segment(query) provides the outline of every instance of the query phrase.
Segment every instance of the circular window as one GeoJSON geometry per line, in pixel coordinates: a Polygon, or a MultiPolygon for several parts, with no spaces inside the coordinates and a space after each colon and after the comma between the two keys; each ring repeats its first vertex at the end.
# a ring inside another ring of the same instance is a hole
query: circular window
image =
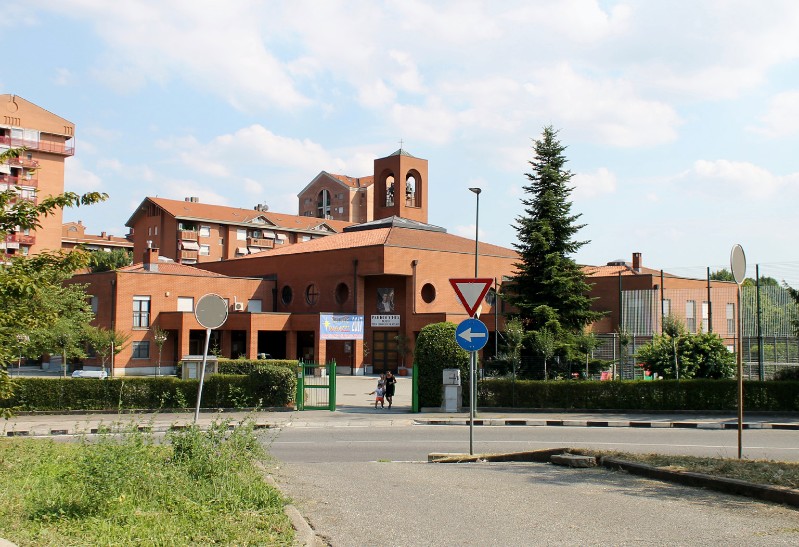
{"type": "Polygon", "coordinates": [[[349,288],[346,283],[340,283],[336,286],[335,293],[335,299],[338,304],[344,304],[349,298],[349,288]]]}
{"type": "Polygon", "coordinates": [[[426,283],[421,290],[421,296],[424,302],[429,304],[435,300],[436,296],[436,290],[434,286],[430,283],[426,283]]]}
{"type": "Polygon", "coordinates": [[[307,286],[305,293],[305,298],[308,305],[314,306],[318,302],[319,296],[319,292],[315,284],[311,284],[307,286]]]}
{"type": "Polygon", "coordinates": [[[282,288],[281,294],[281,300],[283,304],[287,305],[291,303],[293,299],[293,289],[287,285],[282,288]]]}

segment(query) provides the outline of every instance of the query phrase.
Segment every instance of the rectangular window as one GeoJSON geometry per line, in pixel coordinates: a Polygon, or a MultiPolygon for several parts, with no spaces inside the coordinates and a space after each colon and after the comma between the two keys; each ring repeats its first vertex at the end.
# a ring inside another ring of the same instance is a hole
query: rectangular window
{"type": "Polygon", "coordinates": [[[222,246],[224,245],[224,238],[219,238],[219,245],[222,246]]]}
{"type": "Polygon", "coordinates": [[[133,296],[133,329],[141,328],[145,329],[150,327],[150,296],[133,296]]]}
{"type": "Polygon", "coordinates": [[[90,304],[92,312],[96,315],[97,314],[98,306],[98,298],[95,296],[91,296],[90,299],[90,304]]]}
{"type": "Polygon", "coordinates": [[[210,226],[205,225],[201,225],[200,228],[199,232],[199,236],[204,237],[210,237],[210,226]]]}
{"type": "Polygon", "coordinates": [[[690,300],[686,302],[685,314],[686,318],[686,327],[688,332],[695,333],[696,331],[696,301],[690,300]]]}
{"type": "Polygon", "coordinates": [[[247,309],[248,312],[262,312],[262,301],[259,299],[252,299],[248,300],[247,309]]]}
{"type": "Polygon", "coordinates": [[[240,228],[236,230],[236,237],[238,241],[243,241],[247,239],[247,231],[248,230],[240,228]]]}
{"type": "Polygon", "coordinates": [[[194,301],[193,297],[177,297],[177,311],[184,312],[194,312],[194,306],[193,308],[194,301]]]}
{"type": "Polygon", "coordinates": [[[709,302],[703,301],[702,304],[702,332],[706,333],[709,332],[709,302]]]}
{"type": "Polygon", "coordinates": [[[199,254],[205,256],[209,256],[210,254],[210,245],[200,244],[199,254]]]}
{"type": "Polygon", "coordinates": [[[727,303],[726,308],[727,330],[728,334],[735,334],[736,330],[735,323],[735,307],[733,303],[727,303]]]}
{"type": "Polygon", "coordinates": [[[667,317],[672,314],[671,313],[671,300],[669,299],[664,299],[662,302],[662,309],[663,317],[667,317]]]}
{"type": "Polygon", "coordinates": [[[132,344],[132,359],[149,359],[150,355],[150,348],[149,341],[133,341],[132,344]]]}
{"type": "Polygon", "coordinates": [[[159,227],[155,226],[153,231],[153,235],[158,235],[158,228],[159,227]]]}

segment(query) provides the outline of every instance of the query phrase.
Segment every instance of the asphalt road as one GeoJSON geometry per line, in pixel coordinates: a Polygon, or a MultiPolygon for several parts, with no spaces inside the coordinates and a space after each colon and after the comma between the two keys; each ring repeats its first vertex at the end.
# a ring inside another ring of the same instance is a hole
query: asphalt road
{"type": "MultiPolygon", "coordinates": [[[[400,461],[426,461],[428,452],[469,452],[469,428],[465,426],[435,426],[427,425],[382,427],[349,425],[345,427],[283,427],[271,437],[269,450],[276,458],[289,462],[364,462],[381,460],[400,461]]],[[[481,426],[474,428],[474,453],[521,451],[552,447],[581,447],[642,453],[662,453],[737,458],[737,430],[653,429],[617,428],[481,426]]],[[[778,430],[748,430],[744,432],[744,457],[750,459],[770,459],[786,461],[799,461],[799,432],[778,430]]]]}
{"type": "MultiPolygon", "coordinates": [[[[799,545],[799,512],[789,508],[706,491],[658,482],[604,469],[572,470],[545,464],[424,464],[428,451],[468,452],[468,428],[460,426],[349,427],[287,427],[269,432],[268,449],[275,458],[271,470],[281,486],[320,535],[333,546],[552,545],[799,545]]],[[[555,446],[589,446],[627,450],[732,455],[737,451],[736,431],[594,429],[562,427],[475,427],[476,451],[498,452],[555,446]]],[[[767,448],[749,450],[788,455],[797,460],[796,431],[751,431],[746,438],[767,448]]]]}

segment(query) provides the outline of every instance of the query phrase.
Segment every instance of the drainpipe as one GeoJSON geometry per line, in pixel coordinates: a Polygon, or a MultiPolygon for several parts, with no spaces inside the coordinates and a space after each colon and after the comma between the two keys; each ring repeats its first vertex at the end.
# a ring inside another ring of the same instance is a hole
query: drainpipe
{"type": "MultiPolygon", "coordinates": [[[[358,280],[358,260],[353,258],[353,306],[354,304],[353,314],[356,315],[358,314],[358,296],[357,298],[358,292],[357,286],[358,280]]],[[[355,368],[354,364],[355,358],[355,345],[353,342],[352,347],[350,355],[350,375],[353,376],[355,375],[355,368]]]]}

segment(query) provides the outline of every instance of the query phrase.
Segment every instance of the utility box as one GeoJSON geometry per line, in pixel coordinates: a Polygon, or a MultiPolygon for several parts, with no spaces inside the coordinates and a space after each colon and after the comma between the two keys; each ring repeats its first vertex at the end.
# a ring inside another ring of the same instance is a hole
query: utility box
{"type": "Polygon", "coordinates": [[[444,369],[442,378],[443,382],[443,410],[446,412],[460,412],[461,408],[462,395],[461,378],[459,369],[444,369]]]}
{"type": "MultiPolygon", "coordinates": [[[[203,359],[203,355],[186,355],[181,359],[182,365],[182,379],[199,379],[203,359]]],[[[207,379],[208,375],[218,373],[218,360],[217,356],[209,355],[206,360],[205,376],[207,379]]]]}
{"type": "Polygon", "coordinates": [[[460,386],[461,382],[460,369],[443,369],[443,375],[442,382],[444,386],[452,385],[456,386],[460,386]]]}

